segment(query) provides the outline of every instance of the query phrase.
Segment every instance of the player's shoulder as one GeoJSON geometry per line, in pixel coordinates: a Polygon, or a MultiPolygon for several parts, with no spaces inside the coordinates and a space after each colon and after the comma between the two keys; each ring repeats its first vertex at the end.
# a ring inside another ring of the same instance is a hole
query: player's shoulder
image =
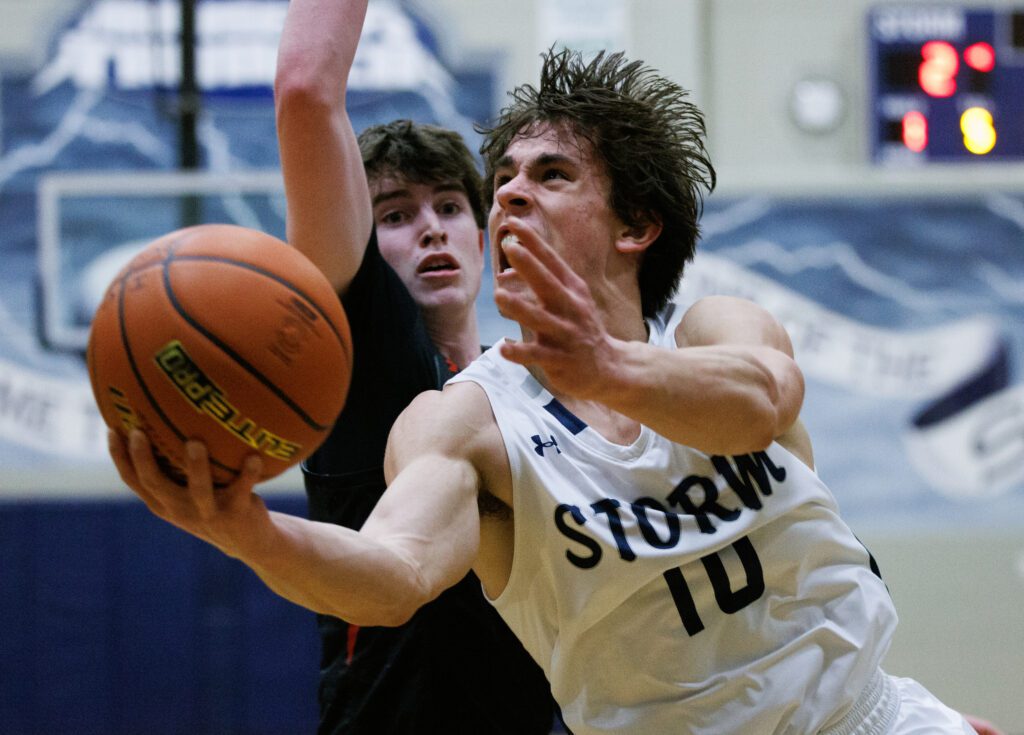
{"type": "Polygon", "coordinates": [[[688,307],[682,315],[681,324],[688,324],[708,322],[712,324],[731,321],[738,319],[747,320],[752,319],[757,320],[774,321],[774,317],[763,307],[751,300],[741,297],[726,295],[711,295],[700,298],[688,307]]]}
{"type": "Polygon", "coordinates": [[[472,382],[447,384],[443,390],[430,390],[419,394],[401,414],[392,432],[398,439],[415,443],[422,443],[437,450],[441,449],[464,455],[470,454],[492,435],[497,433],[497,426],[486,394],[480,386],[472,382]]]}
{"type": "Polygon", "coordinates": [[[472,467],[485,487],[491,488],[509,472],[503,442],[484,390],[474,383],[459,383],[446,386],[443,391],[427,391],[420,394],[402,413],[391,430],[385,461],[385,473],[391,477],[418,458],[431,456],[472,467]]]}
{"type": "Polygon", "coordinates": [[[768,311],[757,303],[745,298],[722,295],[713,295],[699,299],[686,310],[675,329],[677,344],[681,346],[695,346],[731,343],[762,344],[775,347],[792,354],[788,336],[782,324],[768,311]]]}
{"type": "Polygon", "coordinates": [[[425,455],[442,456],[446,459],[471,465],[480,478],[484,488],[507,505],[511,504],[511,490],[508,460],[501,432],[494,417],[487,395],[481,386],[473,382],[448,383],[442,391],[428,391],[420,394],[402,413],[391,432],[385,469],[392,474],[416,457],[425,455]]]}

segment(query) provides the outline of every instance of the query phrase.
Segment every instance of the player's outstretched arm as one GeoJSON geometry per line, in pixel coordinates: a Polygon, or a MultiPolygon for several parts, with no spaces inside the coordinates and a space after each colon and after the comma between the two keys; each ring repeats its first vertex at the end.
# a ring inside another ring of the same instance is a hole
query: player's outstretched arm
{"type": "Polygon", "coordinates": [[[327,277],[337,291],[343,291],[357,271],[371,231],[372,213],[367,182],[356,137],[345,107],[348,81],[367,8],[367,0],[291,0],[280,40],[274,92],[278,141],[286,194],[288,241],[311,259],[327,277]]]}
{"type": "Polygon", "coordinates": [[[427,399],[416,401],[396,426],[395,441],[404,445],[391,451],[391,467],[397,476],[361,532],[268,510],[253,488],[261,472],[258,456],[250,457],[237,480],[225,488],[213,488],[206,450],[200,442],[188,442],[186,469],[188,487],[181,487],[161,472],[144,433],[135,430],[127,444],[114,432],[110,432],[110,451],[122,479],[156,515],[250,566],[275,593],[314,611],[336,616],[360,625],[400,625],[420,607],[467,574],[479,548],[478,475],[472,464],[458,450],[471,444],[464,432],[451,431],[452,442],[438,449],[417,438],[430,418],[458,416],[427,399]]]}
{"type": "Polygon", "coordinates": [[[525,228],[517,233],[519,241],[506,247],[505,255],[532,292],[529,296],[497,289],[495,295],[501,313],[521,323],[530,339],[502,346],[502,355],[515,362],[540,367],[554,389],[577,398],[600,402],[677,442],[714,454],[739,454],[763,449],[795,425],[803,401],[804,383],[785,330],[772,316],[749,300],[713,296],[692,306],[678,327],[675,338],[681,349],[656,348],[644,342],[616,339],[608,333],[587,284],[542,239],[525,228]]]}

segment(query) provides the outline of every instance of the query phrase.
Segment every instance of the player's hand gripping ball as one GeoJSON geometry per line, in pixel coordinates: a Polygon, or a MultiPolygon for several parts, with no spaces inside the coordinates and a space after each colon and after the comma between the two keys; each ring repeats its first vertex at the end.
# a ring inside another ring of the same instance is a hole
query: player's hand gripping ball
{"type": "Polygon", "coordinates": [[[227,484],[240,470],[245,457],[256,452],[263,458],[263,479],[273,477],[310,455],[326,437],[345,402],[352,369],[352,346],[348,323],[337,294],[317,268],[298,251],[268,234],[232,225],[201,225],[172,232],[152,242],[126,265],[110,285],[94,318],[87,349],[87,362],[94,395],[106,424],[125,435],[135,426],[147,434],[165,473],[183,483],[184,443],[190,439],[202,440],[208,449],[215,484],[227,484]]]}

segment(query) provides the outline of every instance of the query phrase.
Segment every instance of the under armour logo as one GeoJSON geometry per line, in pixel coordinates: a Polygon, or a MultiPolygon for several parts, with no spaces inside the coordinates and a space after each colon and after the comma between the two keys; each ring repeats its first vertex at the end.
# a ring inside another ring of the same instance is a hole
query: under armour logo
{"type": "Polygon", "coordinates": [[[533,435],[531,438],[535,444],[534,451],[540,456],[544,456],[544,449],[553,447],[559,455],[561,452],[553,435],[549,435],[550,441],[542,441],[540,435],[533,435]]]}

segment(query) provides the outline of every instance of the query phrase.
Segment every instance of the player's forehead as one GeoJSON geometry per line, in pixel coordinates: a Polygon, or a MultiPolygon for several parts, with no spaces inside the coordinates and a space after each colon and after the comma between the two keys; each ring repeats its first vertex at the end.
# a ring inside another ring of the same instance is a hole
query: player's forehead
{"type": "Polygon", "coordinates": [[[432,199],[441,195],[455,195],[466,196],[465,186],[460,181],[449,179],[441,179],[424,181],[417,178],[406,177],[396,173],[390,173],[369,179],[370,194],[374,205],[382,202],[400,199],[432,199]]]}
{"type": "Polygon", "coordinates": [[[534,165],[539,161],[560,160],[582,167],[598,164],[595,150],[591,142],[565,121],[555,122],[541,121],[533,124],[521,130],[514,135],[503,153],[495,163],[495,170],[512,169],[534,165]]]}

